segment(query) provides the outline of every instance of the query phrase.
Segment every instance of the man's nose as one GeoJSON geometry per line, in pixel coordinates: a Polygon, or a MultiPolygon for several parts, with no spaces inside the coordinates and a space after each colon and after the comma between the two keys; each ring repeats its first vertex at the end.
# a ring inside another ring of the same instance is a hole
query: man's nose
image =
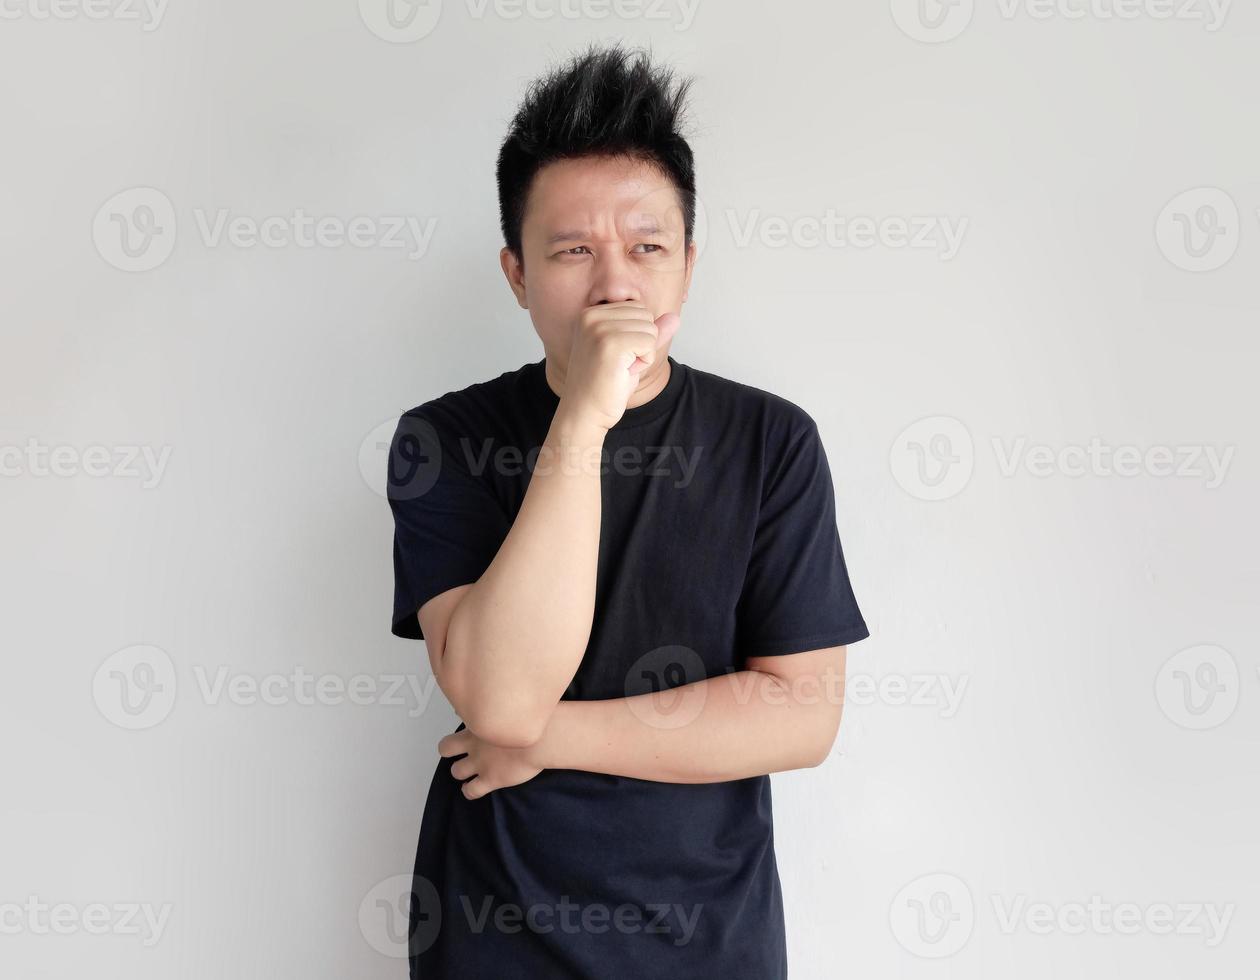
{"type": "Polygon", "coordinates": [[[606,252],[595,260],[590,305],[640,300],[642,295],[637,273],[628,257],[606,252]]]}

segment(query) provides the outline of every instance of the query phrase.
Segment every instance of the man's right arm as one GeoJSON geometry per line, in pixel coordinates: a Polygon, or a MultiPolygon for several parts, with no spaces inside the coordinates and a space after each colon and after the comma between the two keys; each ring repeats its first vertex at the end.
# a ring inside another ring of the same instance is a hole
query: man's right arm
{"type": "Polygon", "coordinates": [[[593,626],[602,504],[601,487],[602,450],[607,431],[622,417],[641,372],[666,354],[660,352],[679,326],[679,315],[672,311],[654,317],[641,301],[625,300],[586,307],[577,323],[561,395],[515,520],[486,571],[459,596],[443,593],[426,602],[419,611],[437,681],[468,728],[484,740],[507,747],[524,747],[538,741],[583,659],[593,626]]]}
{"type": "Polygon", "coordinates": [[[601,454],[606,428],[579,418],[561,401],[554,415],[517,516],[491,564],[475,583],[458,586],[428,600],[418,612],[435,678],[467,727],[489,742],[516,747],[532,744],[542,735],[553,710],[578,669],[592,630],[601,517],[601,454]]]}

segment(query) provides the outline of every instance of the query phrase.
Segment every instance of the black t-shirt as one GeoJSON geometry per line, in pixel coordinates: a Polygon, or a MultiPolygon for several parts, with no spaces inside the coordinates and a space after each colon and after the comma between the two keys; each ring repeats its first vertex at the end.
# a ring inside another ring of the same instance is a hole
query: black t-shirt
{"type": "MultiPolygon", "coordinates": [[[[769,775],[703,784],[677,784],[565,769],[546,769],[532,780],[468,800],[446,757],[437,765],[422,818],[411,910],[412,977],[528,980],[721,977],[725,980],[776,980],[787,975],[783,906],[774,848],[769,775]]],[[[668,385],[651,401],[627,410],[605,439],[594,621],[589,644],[564,699],[622,698],[744,669],[744,657],[787,654],[852,643],[870,636],[850,584],[836,525],[832,478],[815,423],[803,409],[779,396],[681,364],[671,356],[668,385]]],[[[559,399],[546,382],[544,359],[422,404],[401,417],[390,450],[389,498],[395,521],[393,635],[422,639],[416,611],[428,598],[481,577],[513,523],[559,399]]]]}

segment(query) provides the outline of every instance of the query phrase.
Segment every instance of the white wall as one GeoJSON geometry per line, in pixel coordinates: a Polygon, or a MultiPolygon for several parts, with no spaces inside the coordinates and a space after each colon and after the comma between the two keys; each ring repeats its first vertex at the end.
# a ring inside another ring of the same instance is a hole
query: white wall
{"type": "Polygon", "coordinates": [[[643,43],[697,81],[693,101],[705,245],[673,355],[683,362],[789,396],[817,418],[834,470],[841,538],[872,637],[850,649],[850,697],[835,754],[822,768],[773,777],[793,977],[1236,977],[1260,955],[1256,755],[1260,737],[1257,353],[1260,157],[1255,124],[1260,11],[1156,0],[995,0],[913,3],[628,5],[603,20],[595,0],[531,4],[445,2],[428,36],[391,44],[381,4],[172,0],[131,20],[120,0],[84,1],[6,0],[0,28],[3,390],[4,669],[0,716],[4,753],[1,973],[28,978],[400,977],[406,973],[368,903],[410,866],[439,736],[455,725],[418,645],[389,635],[391,522],[386,501],[362,474],[384,472],[373,433],[411,405],[542,356],[499,271],[494,154],[525,81],[592,38],[643,43]],[[230,219],[406,217],[432,232],[425,249],[239,246],[201,230],[223,208],[230,219]],[[296,672],[331,684],[363,674],[378,692],[363,706],[334,693],[299,704],[296,672]],[[816,244],[806,222],[871,217],[883,241],[816,244]],[[137,258],[123,254],[110,214],[151,215],[159,233],[137,258]],[[269,705],[230,685],[285,678],[269,705]],[[928,229],[930,247],[896,247],[899,222],[928,229]],[[160,930],[122,918],[129,902],[168,916],[160,930]],[[1146,452],[1129,476],[1110,469],[1119,446],[1146,452]],[[383,703],[393,676],[408,676],[420,692],[383,703]],[[28,898],[63,909],[59,936],[28,898]],[[124,712],[118,670],[142,711],[124,712]],[[1218,942],[1207,909],[1232,916],[1218,942]]]}

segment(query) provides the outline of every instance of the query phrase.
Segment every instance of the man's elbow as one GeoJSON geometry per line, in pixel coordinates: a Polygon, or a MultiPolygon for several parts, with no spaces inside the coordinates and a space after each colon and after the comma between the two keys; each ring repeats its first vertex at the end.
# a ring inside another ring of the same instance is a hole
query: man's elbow
{"type": "Polygon", "coordinates": [[[475,735],[489,743],[507,748],[527,748],[542,739],[550,716],[536,710],[525,710],[516,705],[503,705],[492,702],[470,706],[464,719],[466,725],[475,735]]]}
{"type": "Polygon", "coordinates": [[[543,736],[550,714],[530,704],[521,696],[505,696],[504,692],[491,688],[478,690],[479,685],[469,683],[468,679],[459,677],[457,671],[447,670],[438,683],[457,713],[468,728],[485,741],[507,748],[524,748],[536,742],[543,736]]]}
{"type": "Polygon", "coordinates": [[[474,734],[488,742],[506,748],[525,748],[541,739],[549,716],[532,706],[521,696],[505,696],[505,692],[487,685],[470,684],[467,680],[451,676],[451,671],[443,688],[450,702],[466,725],[474,734]]]}
{"type": "Polygon", "coordinates": [[[525,685],[506,683],[478,669],[473,659],[465,655],[482,641],[474,635],[469,635],[466,621],[454,615],[443,648],[434,661],[439,685],[468,728],[485,741],[507,748],[524,748],[534,744],[542,738],[558,699],[525,685]]]}

